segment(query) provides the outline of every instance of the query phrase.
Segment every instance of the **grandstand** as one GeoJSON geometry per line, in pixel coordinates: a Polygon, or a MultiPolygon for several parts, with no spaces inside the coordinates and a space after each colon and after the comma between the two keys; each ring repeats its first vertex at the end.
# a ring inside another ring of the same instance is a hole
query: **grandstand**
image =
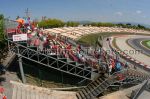
{"type": "Polygon", "coordinates": [[[22,61],[27,60],[31,62],[34,62],[42,66],[56,70],[58,72],[62,72],[66,74],[80,78],[77,83],[81,84],[82,83],[86,82],[88,83],[84,84],[86,87],[80,90],[76,95],[78,99],[89,99],[103,95],[104,91],[111,87],[118,86],[122,86],[122,84],[136,83],[137,84],[147,79],[149,79],[149,75],[139,72],[139,71],[127,69],[124,62],[118,60],[116,54],[112,55],[108,54],[104,49],[100,47],[96,49],[92,47],[86,47],[81,45],[77,43],[76,42],[77,39],[85,35],[93,33],[108,32],[121,32],[144,33],[148,33],[147,31],[139,30],[139,31],[132,29],[121,28],[107,27],[68,27],[58,28],[46,29],[44,30],[36,28],[28,31],[28,27],[24,27],[22,32],[22,28],[17,28],[16,23],[16,22],[7,20],[5,25],[6,29],[6,36],[8,41],[8,45],[10,49],[10,51],[18,55],[22,79],[25,84],[26,82],[22,65],[22,61]],[[23,34],[27,35],[27,40],[23,41],[14,41],[13,39],[13,35],[21,35],[19,34],[23,34]],[[9,27],[10,24],[13,27],[9,27]]]}
{"type": "Polygon", "coordinates": [[[122,32],[137,33],[143,33],[147,34],[146,33],[148,34],[148,31],[140,30],[132,29],[124,28],[110,27],[92,27],[88,26],[90,27],[69,27],[57,28],[49,29],[45,29],[44,32],[48,33],[52,33],[59,34],[63,36],[65,36],[73,39],[76,40],[82,36],[93,33],[109,32],[122,32]]]}

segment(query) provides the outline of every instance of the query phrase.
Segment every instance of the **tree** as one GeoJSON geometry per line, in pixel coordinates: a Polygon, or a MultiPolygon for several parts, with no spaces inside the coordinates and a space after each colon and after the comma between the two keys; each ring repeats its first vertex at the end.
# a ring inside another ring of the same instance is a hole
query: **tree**
{"type": "Polygon", "coordinates": [[[1,59],[3,58],[7,55],[6,52],[7,54],[6,42],[4,38],[4,17],[1,13],[0,15],[0,62],[1,64],[1,59]]]}
{"type": "Polygon", "coordinates": [[[137,27],[141,29],[147,29],[142,25],[138,24],[137,27]]]}
{"type": "Polygon", "coordinates": [[[128,23],[125,25],[130,26],[131,26],[131,23],[128,23]]]}
{"type": "Polygon", "coordinates": [[[76,27],[80,24],[77,22],[71,21],[67,21],[69,22],[66,22],[66,26],[76,27]]]}
{"type": "Polygon", "coordinates": [[[1,13],[0,16],[0,49],[1,49],[5,48],[6,44],[6,40],[4,38],[4,17],[1,13]]]}
{"type": "Polygon", "coordinates": [[[1,13],[0,16],[0,40],[1,42],[4,38],[4,23],[3,25],[4,21],[4,17],[1,13]]]}

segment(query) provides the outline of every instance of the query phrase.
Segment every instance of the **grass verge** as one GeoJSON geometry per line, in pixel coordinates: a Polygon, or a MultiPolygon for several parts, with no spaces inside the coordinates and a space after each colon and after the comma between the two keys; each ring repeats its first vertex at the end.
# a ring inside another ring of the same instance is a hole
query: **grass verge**
{"type": "Polygon", "coordinates": [[[143,45],[149,49],[150,49],[150,40],[144,40],[146,41],[142,41],[142,45],[143,45]]]}
{"type": "MultiPolygon", "coordinates": [[[[102,33],[88,34],[83,36],[77,40],[78,43],[83,45],[90,46],[95,46],[95,43],[98,38],[98,37],[102,36],[103,38],[108,37],[115,35],[134,35],[136,34],[134,33],[124,32],[102,32],[102,33]]],[[[135,35],[148,35],[149,34],[145,34],[139,33],[135,35]]]]}

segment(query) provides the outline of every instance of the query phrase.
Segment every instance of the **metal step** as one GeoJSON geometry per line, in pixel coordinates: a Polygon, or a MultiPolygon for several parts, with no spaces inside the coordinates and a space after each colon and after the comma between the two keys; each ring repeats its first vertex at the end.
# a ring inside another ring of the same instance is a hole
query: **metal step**
{"type": "MultiPolygon", "coordinates": [[[[93,95],[94,96],[92,92],[95,91],[93,90],[95,89],[89,90],[88,88],[84,88],[84,90],[81,91],[83,92],[84,91],[85,94],[86,92],[84,99],[92,99],[93,95]]],[[[98,93],[96,93],[96,94],[97,94],[98,93]]],[[[95,92],[94,92],[94,93],[95,93],[95,92]]]]}
{"type": "Polygon", "coordinates": [[[81,92],[83,91],[80,91],[79,94],[81,97],[81,99],[84,99],[85,95],[81,92]]]}
{"type": "Polygon", "coordinates": [[[83,99],[79,93],[76,94],[77,99],[83,99]]]}
{"type": "Polygon", "coordinates": [[[100,84],[95,83],[97,82],[95,80],[92,84],[96,87],[100,84]]]}
{"type": "Polygon", "coordinates": [[[90,86],[85,87],[90,91],[92,91],[94,88],[90,86]]]}
{"type": "Polygon", "coordinates": [[[94,85],[93,82],[88,86],[91,86],[93,89],[98,86],[96,85],[94,85]]]}

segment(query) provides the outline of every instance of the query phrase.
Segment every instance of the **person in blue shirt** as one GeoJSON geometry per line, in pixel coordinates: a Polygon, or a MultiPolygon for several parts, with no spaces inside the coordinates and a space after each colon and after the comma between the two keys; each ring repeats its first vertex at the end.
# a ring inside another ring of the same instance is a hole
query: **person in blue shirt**
{"type": "Polygon", "coordinates": [[[120,71],[122,67],[120,62],[118,60],[116,63],[116,71],[120,71]]]}

